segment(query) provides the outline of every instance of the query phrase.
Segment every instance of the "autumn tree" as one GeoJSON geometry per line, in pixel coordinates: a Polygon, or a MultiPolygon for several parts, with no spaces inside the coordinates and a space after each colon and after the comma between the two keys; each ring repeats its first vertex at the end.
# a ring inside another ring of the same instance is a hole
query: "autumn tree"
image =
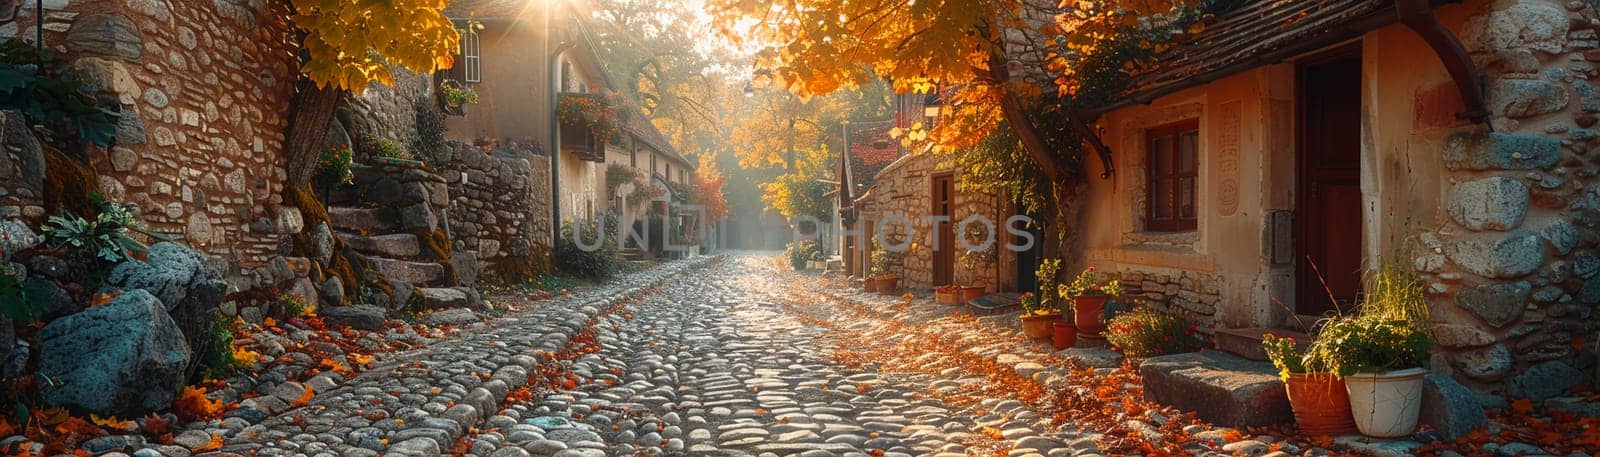
{"type": "Polygon", "coordinates": [[[763,201],[780,214],[792,221],[800,217],[810,217],[822,222],[831,222],[832,205],[826,194],[831,186],[822,180],[834,180],[831,166],[838,156],[825,147],[809,148],[797,152],[796,165],[794,169],[779,175],[773,181],[761,184],[763,201]]]}
{"type": "Polygon", "coordinates": [[[355,2],[343,0],[289,0],[293,12],[292,19],[300,46],[301,76],[291,103],[285,145],[289,187],[307,186],[315,171],[315,164],[340,96],[346,92],[360,93],[373,84],[394,85],[390,65],[428,74],[452,65],[452,56],[458,48],[458,34],[451,21],[441,13],[449,0],[395,0],[380,2],[355,2]]]}
{"type": "MultiPolygon", "coordinates": [[[[890,80],[898,93],[925,93],[938,88],[957,88],[946,113],[928,137],[940,152],[959,154],[982,143],[1004,125],[1050,186],[1057,224],[1052,227],[1060,236],[1046,239],[1077,243],[1076,228],[1061,222],[1078,219],[1086,181],[1081,163],[1091,119],[1079,113],[1077,100],[1108,96],[1144,67],[1139,58],[1155,51],[1170,34],[1171,17],[1186,11],[1183,0],[1110,0],[1101,2],[1041,0],[923,0],[913,1],[783,0],[760,2],[745,0],[711,0],[712,11],[720,18],[724,35],[769,43],[757,56],[757,64],[772,73],[781,86],[800,97],[818,96],[864,84],[876,77],[890,80]],[[1162,33],[1140,34],[1149,29],[1160,29],[1162,33]]],[[[1055,246],[1052,251],[1071,257],[1073,247],[1055,246]]]]}

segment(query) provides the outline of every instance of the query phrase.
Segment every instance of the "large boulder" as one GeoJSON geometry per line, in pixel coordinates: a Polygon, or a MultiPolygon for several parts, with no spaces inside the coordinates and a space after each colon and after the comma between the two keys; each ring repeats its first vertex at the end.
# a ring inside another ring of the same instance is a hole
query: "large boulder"
{"type": "Polygon", "coordinates": [[[146,290],[163,304],[192,350],[197,354],[207,354],[215,350],[227,350],[227,348],[213,348],[210,334],[226,285],[216,270],[208,266],[199,253],[181,244],[169,242],[163,242],[151,246],[146,260],[125,262],[114,267],[106,280],[104,288],[108,290],[146,290]]]}
{"type": "Polygon", "coordinates": [[[42,383],[41,394],[46,405],[64,407],[81,412],[122,417],[137,417],[168,407],[184,380],[191,353],[174,321],[168,314],[163,303],[144,289],[131,289],[123,292],[108,303],[52,322],[39,331],[37,338],[40,345],[39,375],[59,382],[42,383]]]}
{"type": "Polygon", "coordinates": [[[1512,398],[1528,398],[1536,401],[1564,395],[1575,387],[1589,383],[1588,375],[1560,361],[1553,360],[1529,367],[1510,379],[1505,386],[1505,394],[1512,398]]]}
{"type": "Polygon", "coordinates": [[[1147,358],[1140,366],[1147,398],[1160,404],[1196,412],[1200,419],[1216,424],[1232,427],[1256,426],[1286,423],[1293,420],[1285,389],[1274,367],[1269,363],[1249,360],[1221,352],[1208,350],[1199,352],[1147,358]]]}

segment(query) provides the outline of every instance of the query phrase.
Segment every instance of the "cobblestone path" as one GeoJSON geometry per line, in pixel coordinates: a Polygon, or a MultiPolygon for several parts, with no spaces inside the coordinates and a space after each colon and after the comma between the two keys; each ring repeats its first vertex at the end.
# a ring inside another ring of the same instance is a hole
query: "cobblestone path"
{"type": "MultiPolygon", "coordinates": [[[[668,264],[518,315],[468,328],[462,337],[389,358],[355,379],[325,387],[305,406],[285,411],[233,435],[223,451],[261,455],[372,456],[472,455],[481,457],[671,455],[752,455],[853,456],[942,455],[1094,455],[1096,436],[1053,427],[1018,401],[1000,396],[960,408],[945,404],[930,392],[957,390],[985,380],[955,368],[940,374],[878,374],[872,364],[838,364],[828,356],[838,329],[813,324],[833,311],[817,300],[841,291],[796,291],[793,273],[780,273],[767,256],[735,255],[722,259],[668,264]]],[[[847,325],[880,325],[870,322],[843,322],[847,325]]]]}

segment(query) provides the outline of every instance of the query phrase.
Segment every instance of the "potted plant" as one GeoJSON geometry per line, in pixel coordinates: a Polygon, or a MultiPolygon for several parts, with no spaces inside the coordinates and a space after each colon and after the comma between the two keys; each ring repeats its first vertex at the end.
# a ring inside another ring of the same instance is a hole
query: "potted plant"
{"type": "Polygon", "coordinates": [[[1083,271],[1069,284],[1059,286],[1061,297],[1071,297],[1075,323],[1080,334],[1098,338],[1106,328],[1102,321],[1106,304],[1111,297],[1120,294],[1120,281],[1112,280],[1102,284],[1096,281],[1096,269],[1092,265],[1083,271]]]}
{"type": "MultiPolygon", "coordinates": [[[[991,242],[987,250],[969,250],[963,253],[959,260],[964,269],[974,276],[979,270],[993,264],[997,260],[997,255],[993,244],[991,242]]],[[[960,299],[963,303],[981,296],[986,292],[986,287],[979,285],[960,286],[960,299]]]]}
{"type": "Polygon", "coordinates": [[[1052,338],[1052,323],[1061,320],[1059,311],[1045,307],[1040,297],[1030,293],[1024,293],[1019,299],[1024,311],[1020,317],[1021,327],[1024,334],[1033,339],[1041,339],[1052,338]]]}
{"type": "Polygon", "coordinates": [[[445,112],[450,115],[463,116],[467,113],[467,105],[478,103],[478,96],[475,91],[452,79],[446,79],[439,84],[439,95],[445,112]]]}
{"type": "Polygon", "coordinates": [[[935,303],[946,304],[960,304],[963,302],[961,293],[962,287],[955,285],[943,285],[934,288],[935,298],[935,303]]]}
{"type": "Polygon", "coordinates": [[[1334,373],[1320,367],[1308,367],[1301,347],[1292,337],[1281,338],[1268,333],[1263,339],[1263,346],[1270,360],[1279,369],[1297,426],[1303,434],[1315,436],[1332,436],[1348,434],[1356,429],[1351,410],[1351,404],[1344,380],[1334,373]]]}
{"type": "Polygon", "coordinates": [[[1362,434],[1382,438],[1400,437],[1412,433],[1418,423],[1424,378],[1428,373],[1430,338],[1427,332],[1428,307],[1421,283],[1406,266],[1391,262],[1386,262],[1368,273],[1363,285],[1365,294],[1359,315],[1333,317],[1327,320],[1305,358],[1310,365],[1327,367],[1345,380],[1355,424],[1362,434]]]}
{"type": "Polygon", "coordinates": [[[874,250],[872,254],[872,273],[876,286],[875,290],[879,293],[885,295],[891,295],[899,290],[899,275],[893,271],[899,266],[900,254],[880,248],[874,250]]]}
{"type": "Polygon", "coordinates": [[[1051,335],[1052,347],[1057,350],[1062,350],[1076,346],[1077,336],[1077,330],[1075,324],[1069,320],[1064,319],[1052,322],[1052,333],[1051,335]]]}

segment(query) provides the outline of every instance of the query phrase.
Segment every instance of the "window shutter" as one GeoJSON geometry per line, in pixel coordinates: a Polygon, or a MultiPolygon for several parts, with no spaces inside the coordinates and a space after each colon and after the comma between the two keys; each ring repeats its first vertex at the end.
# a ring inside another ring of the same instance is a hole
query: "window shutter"
{"type": "Polygon", "coordinates": [[[461,46],[457,48],[453,56],[453,61],[452,65],[445,73],[445,78],[459,82],[464,81],[465,62],[463,50],[465,43],[465,38],[467,31],[468,24],[462,23],[457,23],[457,31],[461,39],[461,46]]]}

